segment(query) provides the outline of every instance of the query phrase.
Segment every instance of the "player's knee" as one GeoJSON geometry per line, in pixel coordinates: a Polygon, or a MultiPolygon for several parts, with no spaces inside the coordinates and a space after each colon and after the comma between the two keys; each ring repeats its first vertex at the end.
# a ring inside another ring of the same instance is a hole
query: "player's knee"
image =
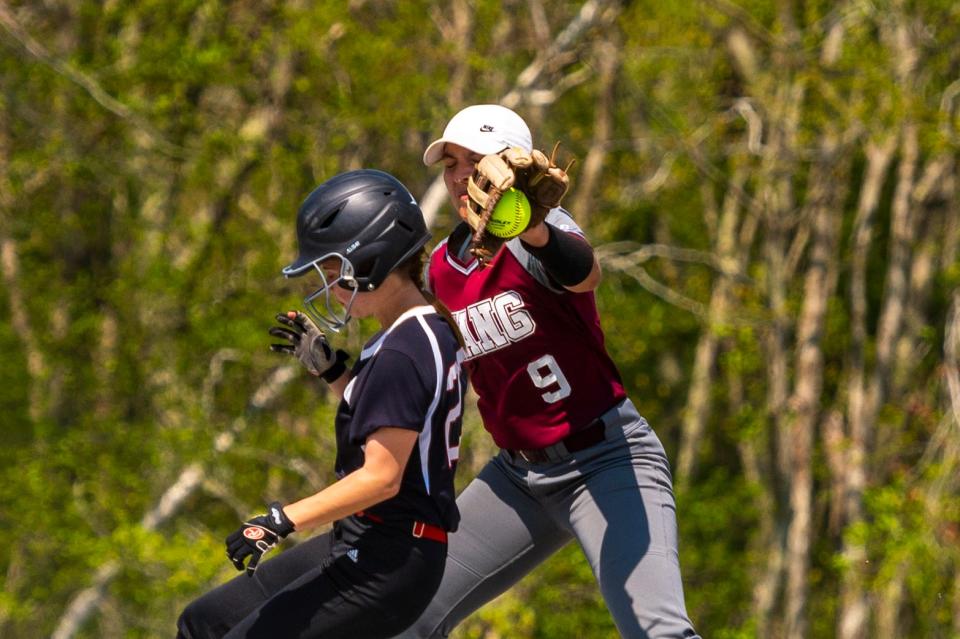
{"type": "Polygon", "coordinates": [[[203,597],[187,605],[181,613],[177,621],[177,639],[204,639],[217,636],[213,631],[211,621],[213,612],[203,597]]]}
{"type": "Polygon", "coordinates": [[[177,621],[177,639],[199,639],[199,635],[194,632],[195,628],[195,621],[194,603],[191,603],[182,611],[177,621]]]}

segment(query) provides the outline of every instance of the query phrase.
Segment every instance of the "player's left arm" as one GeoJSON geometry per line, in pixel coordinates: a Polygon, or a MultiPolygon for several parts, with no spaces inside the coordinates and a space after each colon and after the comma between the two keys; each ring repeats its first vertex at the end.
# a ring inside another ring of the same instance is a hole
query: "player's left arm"
{"type": "Polygon", "coordinates": [[[350,355],[341,349],[334,350],[328,342],[326,336],[309,317],[298,311],[291,310],[285,313],[276,314],[276,320],[281,325],[270,328],[268,333],[282,342],[270,345],[271,351],[295,357],[304,365],[311,374],[324,380],[336,394],[338,398],[342,398],[345,389],[351,378],[346,362],[350,355]]]}
{"type": "Polygon", "coordinates": [[[521,241],[528,252],[538,259],[546,272],[567,290],[576,293],[595,291],[601,280],[602,274],[600,265],[589,242],[583,236],[560,229],[545,220],[518,235],[521,241]]]}

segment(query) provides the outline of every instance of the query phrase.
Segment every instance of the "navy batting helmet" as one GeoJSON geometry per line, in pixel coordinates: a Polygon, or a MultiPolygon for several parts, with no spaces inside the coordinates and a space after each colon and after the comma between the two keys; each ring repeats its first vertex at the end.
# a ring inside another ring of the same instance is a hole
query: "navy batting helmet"
{"type": "Polygon", "coordinates": [[[335,284],[355,291],[370,291],[380,286],[390,272],[420,250],[430,238],[419,205],[406,187],[393,176],[379,170],[363,169],[340,174],[323,183],[311,192],[300,206],[297,217],[298,258],[281,272],[288,277],[300,276],[313,269],[320,273],[325,285],[305,300],[306,308],[316,318],[336,330],[348,321],[352,298],[340,317],[330,306],[329,288],[335,284]],[[340,259],[340,277],[329,283],[319,263],[332,258],[340,259]],[[326,300],[326,314],[317,308],[314,303],[322,295],[326,300]]]}

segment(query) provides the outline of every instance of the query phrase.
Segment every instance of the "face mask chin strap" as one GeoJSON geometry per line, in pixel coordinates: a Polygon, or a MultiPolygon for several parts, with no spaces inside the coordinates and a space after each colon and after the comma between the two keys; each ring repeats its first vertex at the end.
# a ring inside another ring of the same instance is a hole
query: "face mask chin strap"
{"type": "Polygon", "coordinates": [[[337,333],[351,319],[350,311],[359,289],[353,274],[353,268],[351,263],[338,254],[330,254],[315,261],[311,264],[319,274],[323,283],[322,287],[304,299],[305,310],[316,321],[322,324],[332,331],[337,333]],[[328,281],[326,275],[320,265],[321,262],[332,257],[339,257],[341,266],[339,275],[334,281],[328,281]],[[340,305],[330,294],[332,287],[339,285],[352,291],[351,297],[343,307],[342,313],[338,313],[336,307],[340,305]],[[316,303],[321,296],[323,300],[323,309],[316,303]]]}

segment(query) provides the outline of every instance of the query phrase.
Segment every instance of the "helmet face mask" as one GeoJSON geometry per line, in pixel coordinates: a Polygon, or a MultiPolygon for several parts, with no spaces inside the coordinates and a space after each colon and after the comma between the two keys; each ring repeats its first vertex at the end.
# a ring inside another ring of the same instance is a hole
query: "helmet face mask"
{"type": "Polygon", "coordinates": [[[316,321],[321,323],[334,332],[338,332],[350,319],[352,306],[360,288],[354,275],[354,269],[352,263],[338,254],[329,254],[318,259],[311,264],[320,277],[324,285],[303,299],[304,306],[307,313],[316,321]],[[331,289],[335,286],[352,291],[350,298],[344,305],[332,298],[331,289]],[[340,265],[337,276],[329,280],[322,263],[338,258],[340,265]],[[322,300],[323,307],[319,306],[322,300]]]}

